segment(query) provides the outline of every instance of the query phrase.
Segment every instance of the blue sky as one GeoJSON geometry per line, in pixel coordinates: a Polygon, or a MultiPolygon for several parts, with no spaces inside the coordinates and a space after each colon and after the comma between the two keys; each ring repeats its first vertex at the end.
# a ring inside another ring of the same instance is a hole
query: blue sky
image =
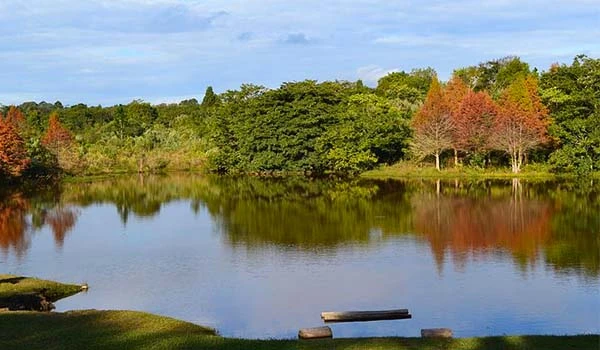
{"type": "Polygon", "coordinates": [[[156,103],[176,101],[193,97],[200,98],[208,84],[221,92],[249,82],[274,87],[285,81],[303,80],[362,79],[371,86],[386,72],[432,66],[444,80],[457,68],[508,55],[517,55],[534,66],[545,69],[553,62],[569,63],[576,54],[583,53],[593,57],[600,57],[600,0],[457,0],[453,1],[305,0],[291,1],[269,0],[198,1],[188,0],[0,0],[0,103],[9,104],[32,100],[53,102],[99,104],[126,103],[136,98],[156,103]]]}

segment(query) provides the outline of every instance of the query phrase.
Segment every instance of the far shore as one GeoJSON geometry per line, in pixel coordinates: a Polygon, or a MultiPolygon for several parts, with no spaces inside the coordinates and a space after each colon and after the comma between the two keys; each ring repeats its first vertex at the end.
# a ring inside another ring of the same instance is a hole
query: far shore
{"type": "Polygon", "coordinates": [[[573,173],[554,173],[549,171],[543,167],[539,168],[535,166],[525,166],[521,172],[517,173],[511,172],[509,168],[478,168],[465,166],[442,168],[440,172],[432,166],[420,166],[407,162],[402,162],[391,165],[383,165],[375,169],[364,172],[360,176],[364,178],[387,179],[417,178],[438,179],[511,179],[515,178],[527,180],[531,179],[536,180],[575,179],[585,178],[594,179],[600,178],[600,172],[594,172],[583,175],[584,176],[573,173]]]}

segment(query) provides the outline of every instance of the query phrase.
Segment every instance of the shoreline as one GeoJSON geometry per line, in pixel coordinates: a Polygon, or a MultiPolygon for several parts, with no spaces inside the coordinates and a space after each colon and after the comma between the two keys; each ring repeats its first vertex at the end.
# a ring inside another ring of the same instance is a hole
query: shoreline
{"type": "Polygon", "coordinates": [[[21,349],[212,349],[295,349],[315,350],[340,348],[345,349],[372,349],[376,350],[409,349],[426,349],[481,350],[486,349],[543,350],[556,350],[570,348],[596,350],[600,339],[600,334],[560,335],[512,335],[458,338],[376,337],[319,339],[311,340],[285,339],[250,339],[222,337],[213,329],[168,317],[137,311],[113,310],[76,310],[64,312],[32,312],[28,311],[0,312],[0,348],[21,349]]]}
{"type": "MultiPolygon", "coordinates": [[[[0,348],[21,349],[182,349],[194,348],[223,349],[295,349],[315,350],[336,348],[353,349],[441,349],[467,350],[480,349],[509,349],[522,350],[545,349],[549,350],[571,348],[596,350],[600,340],[600,334],[560,335],[510,335],[443,339],[437,338],[387,337],[341,338],[314,340],[280,339],[248,339],[223,337],[219,335],[217,330],[168,317],[137,311],[115,310],[75,310],[64,312],[10,311],[0,311],[0,348]]],[[[5,298],[34,293],[43,293],[55,301],[88,289],[76,284],[66,284],[34,278],[10,275],[0,275],[0,296],[5,298]]]]}
{"type": "Polygon", "coordinates": [[[568,173],[560,174],[550,172],[544,169],[531,168],[525,167],[520,173],[513,173],[507,168],[497,168],[483,169],[468,167],[448,168],[438,171],[433,167],[421,167],[405,163],[398,163],[393,165],[384,166],[361,173],[360,177],[364,178],[379,179],[412,179],[416,178],[431,179],[479,179],[483,180],[506,179],[514,179],[514,178],[526,180],[530,179],[535,180],[576,180],[581,178],[588,179],[600,179],[600,172],[594,172],[584,175],[579,175],[575,173],[568,173]]]}
{"type": "Polygon", "coordinates": [[[561,174],[548,171],[545,167],[539,167],[534,165],[526,166],[520,173],[513,173],[507,168],[494,168],[484,169],[465,166],[444,168],[440,172],[431,166],[419,166],[405,161],[391,165],[382,165],[376,168],[358,173],[328,173],[316,175],[304,172],[287,172],[283,171],[265,172],[255,172],[228,174],[207,173],[206,169],[167,169],[155,172],[120,171],[92,173],[47,175],[49,176],[15,178],[7,182],[4,187],[8,188],[31,184],[52,182],[61,183],[80,183],[109,180],[114,178],[140,176],[162,176],[181,175],[219,177],[250,177],[267,179],[271,178],[302,177],[316,179],[340,179],[409,180],[415,179],[438,180],[509,180],[514,179],[542,181],[564,180],[568,181],[587,180],[600,180],[600,171],[596,171],[582,175],[574,173],[565,173],[561,174]]]}

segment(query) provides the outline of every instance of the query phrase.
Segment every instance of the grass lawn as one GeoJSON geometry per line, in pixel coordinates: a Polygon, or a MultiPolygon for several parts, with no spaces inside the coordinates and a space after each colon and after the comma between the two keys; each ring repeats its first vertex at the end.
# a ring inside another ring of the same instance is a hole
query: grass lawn
{"type": "Polygon", "coordinates": [[[526,336],[471,338],[444,340],[438,340],[415,338],[372,338],[321,340],[249,340],[226,338],[216,335],[214,330],[174,319],[140,312],[126,311],[105,311],[87,310],[62,313],[9,312],[0,313],[0,349],[187,349],[279,349],[300,350],[335,349],[339,350],[364,349],[416,349],[435,350],[444,349],[467,350],[490,349],[539,349],[549,350],[584,349],[597,350],[600,343],[600,335],[568,336],[526,336]]]}
{"type": "MultiPolygon", "coordinates": [[[[466,166],[462,166],[457,168],[453,166],[442,168],[441,171],[437,171],[434,166],[425,164],[417,164],[407,161],[403,161],[389,166],[384,165],[372,170],[362,173],[361,176],[367,178],[385,179],[390,178],[422,178],[445,179],[465,178],[466,179],[507,179],[518,178],[538,180],[548,180],[560,178],[568,178],[575,179],[579,177],[574,174],[556,174],[549,171],[549,167],[545,165],[525,165],[519,174],[512,173],[509,167],[501,168],[489,168],[485,169],[466,166]]],[[[595,172],[588,174],[588,178],[600,179],[600,172],[595,172]]]]}
{"type": "Polygon", "coordinates": [[[419,165],[409,162],[401,162],[388,166],[384,166],[362,173],[361,176],[369,178],[408,178],[412,177],[423,178],[471,178],[502,179],[523,178],[550,179],[557,178],[556,174],[551,173],[544,168],[529,166],[525,166],[520,173],[516,174],[512,173],[510,168],[497,168],[483,169],[464,166],[456,168],[452,167],[444,168],[439,172],[433,166],[419,165]]]}
{"type": "Polygon", "coordinates": [[[16,276],[12,275],[0,274],[0,308],[8,300],[22,295],[42,293],[49,301],[54,302],[61,299],[75,294],[81,291],[81,286],[79,285],[67,284],[27,277],[16,276]]]}

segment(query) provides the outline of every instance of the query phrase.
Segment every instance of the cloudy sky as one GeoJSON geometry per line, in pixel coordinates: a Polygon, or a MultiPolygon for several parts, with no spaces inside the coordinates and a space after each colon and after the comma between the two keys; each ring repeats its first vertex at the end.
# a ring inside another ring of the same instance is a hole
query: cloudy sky
{"type": "Polygon", "coordinates": [[[219,92],[250,82],[276,88],[281,82],[307,79],[328,80],[332,79],[363,80],[370,85],[390,71],[432,66],[445,80],[455,68],[509,55],[517,55],[534,66],[545,69],[553,62],[569,62],[579,53],[600,57],[600,0],[425,0],[421,1],[365,0],[226,0],[0,0],[0,103],[9,104],[32,100],[61,101],[65,104],[103,104],[126,103],[137,98],[156,103],[202,96],[206,86],[211,85],[219,92]]]}

